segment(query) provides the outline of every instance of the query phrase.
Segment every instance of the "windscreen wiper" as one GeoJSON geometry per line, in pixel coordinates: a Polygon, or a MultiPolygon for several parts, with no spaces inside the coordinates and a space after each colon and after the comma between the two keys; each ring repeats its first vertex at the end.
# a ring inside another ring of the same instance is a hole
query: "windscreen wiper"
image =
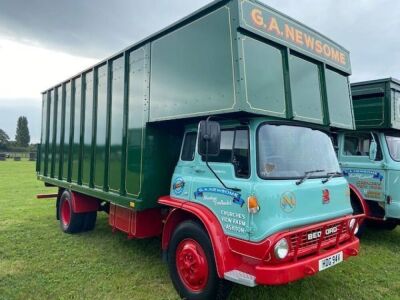
{"type": "Polygon", "coordinates": [[[330,172],[326,173],[326,176],[328,176],[321,181],[324,184],[328,182],[330,180],[335,176],[342,175],[342,174],[343,173],[339,172],[335,171],[337,172],[330,172]]]}
{"type": "Polygon", "coordinates": [[[310,174],[316,173],[325,172],[325,170],[310,170],[312,171],[307,171],[305,172],[303,177],[296,182],[296,185],[299,185],[309,178],[312,175],[310,174]]]}

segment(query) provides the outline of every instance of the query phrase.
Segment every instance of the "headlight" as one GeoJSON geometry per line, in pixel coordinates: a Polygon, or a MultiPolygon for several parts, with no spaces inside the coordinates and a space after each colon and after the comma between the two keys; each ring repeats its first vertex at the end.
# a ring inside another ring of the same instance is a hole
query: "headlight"
{"type": "Polygon", "coordinates": [[[283,238],[277,242],[274,248],[274,251],[275,257],[279,259],[283,259],[288,255],[289,251],[289,246],[287,240],[284,238],[283,238]]]}

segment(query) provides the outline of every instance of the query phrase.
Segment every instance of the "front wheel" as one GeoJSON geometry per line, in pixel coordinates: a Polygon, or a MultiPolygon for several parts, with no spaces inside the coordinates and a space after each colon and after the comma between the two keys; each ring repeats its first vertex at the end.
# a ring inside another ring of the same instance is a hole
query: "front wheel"
{"type": "Polygon", "coordinates": [[[213,251],[209,237],[201,225],[193,221],[185,221],[178,226],[174,232],[171,239],[168,251],[168,265],[171,278],[175,288],[180,296],[185,299],[225,299],[228,297],[232,284],[226,280],[220,279],[217,275],[213,251]]]}

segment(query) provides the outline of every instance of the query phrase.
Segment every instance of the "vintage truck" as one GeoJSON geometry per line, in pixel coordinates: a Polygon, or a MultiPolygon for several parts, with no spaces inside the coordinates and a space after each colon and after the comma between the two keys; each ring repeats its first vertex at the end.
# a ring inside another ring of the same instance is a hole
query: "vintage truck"
{"type": "Polygon", "coordinates": [[[329,134],[331,129],[354,129],[354,123],[348,77],[351,72],[349,53],[344,48],[313,30],[263,4],[253,1],[215,1],[163,30],[143,40],[73,77],[43,92],[42,134],[36,175],[48,185],[59,187],[55,208],[63,232],[76,233],[94,229],[98,210],[108,212],[111,227],[126,233],[130,239],[160,236],[163,256],[168,263],[171,279],[180,296],[189,299],[212,299],[226,297],[232,282],[249,286],[285,284],[317,273],[359,253],[359,241],[355,235],[363,215],[354,216],[347,181],[342,175],[329,134]]]}
{"type": "Polygon", "coordinates": [[[400,190],[399,186],[400,166],[400,81],[392,78],[376,80],[355,83],[351,85],[356,131],[348,132],[341,132],[338,136],[338,157],[345,176],[349,181],[351,192],[351,199],[355,212],[364,213],[368,222],[389,229],[393,229],[399,224],[400,216],[400,190]]]}

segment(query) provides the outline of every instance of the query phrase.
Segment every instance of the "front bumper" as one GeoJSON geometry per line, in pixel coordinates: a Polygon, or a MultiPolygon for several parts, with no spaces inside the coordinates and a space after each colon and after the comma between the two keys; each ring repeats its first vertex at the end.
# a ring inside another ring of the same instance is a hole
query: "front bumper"
{"type": "Polygon", "coordinates": [[[365,215],[360,215],[354,216],[350,215],[332,220],[286,231],[275,234],[258,243],[243,241],[229,237],[228,242],[230,250],[235,254],[236,258],[240,257],[236,262],[240,261],[239,265],[234,268],[243,274],[250,276],[255,284],[270,285],[279,285],[288,283],[309,276],[316,274],[319,270],[319,261],[325,258],[343,251],[343,260],[347,259],[351,256],[356,256],[359,252],[359,241],[354,234],[355,225],[352,230],[349,226],[349,222],[353,217],[360,225],[365,215]],[[288,256],[281,261],[274,257],[273,250],[275,245],[281,238],[286,238],[290,246],[290,250],[288,256]],[[336,228],[334,232],[331,228],[336,228]]]}
{"type": "Polygon", "coordinates": [[[333,248],[318,255],[313,255],[295,262],[290,263],[283,265],[259,265],[255,267],[255,280],[257,284],[270,285],[277,285],[284,284],[301,279],[302,278],[316,274],[319,269],[319,260],[342,251],[344,260],[352,256],[357,256],[359,249],[359,239],[354,239],[354,240],[341,246],[333,248]]]}

